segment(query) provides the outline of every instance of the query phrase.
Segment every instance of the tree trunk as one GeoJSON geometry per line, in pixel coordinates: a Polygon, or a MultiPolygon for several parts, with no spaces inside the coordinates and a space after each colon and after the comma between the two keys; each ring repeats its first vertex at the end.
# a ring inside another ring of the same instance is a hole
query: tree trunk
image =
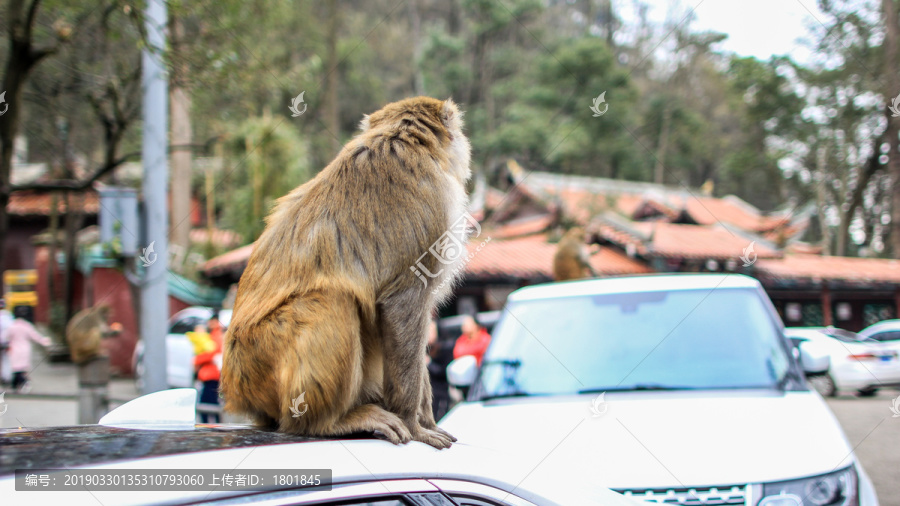
{"type": "Polygon", "coordinates": [[[421,13],[419,4],[420,0],[412,0],[408,3],[413,49],[413,86],[415,94],[420,96],[426,94],[422,68],[423,46],[421,38],[421,13]]]}
{"type": "MultiPolygon", "coordinates": [[[[818,219],[822,236],[823,255],[830,255],[832,250],[831,247],[831,234],[827,222],[825,214],[826,203],[825,194],[825,186],[824,182],[820,182],[816,185],[817,191],[816,195],[818,219]]],[[[828,177],[825,173],[825,165],[826,151],[824,147],[819,147],[817,151],[816,166],[816,174],[823,178],[828,177]]]]}
{"type": "MultiPolygon", "coordinates": [[[[891,213],[891,249],[893,258],[900,258],[900,147],[898,118],[892,117],[885,103],[885,111],[887,122],[887,127],[885,133],[889,146],[888,173],[893,182],[891,213]]],[[[898,42],[900,42],[900,28],[895,0],[882,0],[883,15],[885,28],[884,79],[885,86],[884,101],[889,101],[896,91],[895,87],[898,80],[898,42]]]]}
{"type": "Polygon", "coordinates": [[[69,322],[76,311],[74,306],[75,288],[74,280],[77,258],[77,245],[76,236],[82,225],[83,217],[83,195],[78,193],[67,194],[66,219],[65,256],[64,285],[65,322],[69,322]]]}
{"type": "Polygon", "coordinates": [[[329,159],[337,154],[341,150],[338,93],[338,68],[339,64],[337,50],[339,19],[337,0],[328,0],[328,29],[326,38],[327,52],[327,65],[328,73],[326,77],[325,92],[325,124],[331,135],[332,152],[329,159]]]}
{"type": "Polygon", "coordinates": [[[191,211],[191,198],[192,134],[190,114],[191,98],[186,85],[186,65],[182,64],[179,52],[184,35],[184,28],[178,16],[172,18],[173,41],[172,48],[175,52],[174,57],[175,67],[170,80],[170,141],[173,146],[170,157],[171,171],[170,196],[171,207],[169,244],[180,248],[184,251],[188,251],[190,244],[190,232],[192,225],[190,217],[191,211]]]}
{"type": "Polygon", "coordinates": [[[18,129],[18,122],[22,91],[30,71],[45,57],[53,53],[56,48],[37,50],[32,47],[32,29],[41,0],[34,0],[26,6],[25,0],[9,0],[7,10],[8,44],[9,50],[0,93],[5,92],[5,104],[0,104],[0,108],[6,108],[4,113],[0,118],[0,271],[5,270],[5,249],[7,242],[9,219],[7,210],[10,192],[10,178],[12,167],[13,145],[18,129]]]}
{"type": "Polygon", "coordinates": [[[660,136],[659,143],[656,155],[656,164],[654,174],[654,182],[657,184],[664,184],[665,168],[664,162],[667,150],[668,141],[672,112],[672,107],[668,104],[671,102],[667,100],[662,113],[662,118],[660,130],[660,136]]]}
{"type": "Polygon", "coordinates": [[[458,34],[460,31],[462,23],[462,17],[461,8],[459,2],[461,0],[446,0],[446,3],[448,10],[446,19],[447,23],[447,30],[449,34],[454,36],[458,34]]]}
{"type": "Polygon", "coordinates": [[[595,9],[593,0],[583,0],[582,5],[582,13],[585,18],[585,36],[591,36],[591,28],[593,24],[597,17],[595,9]]]}
{"type": "Polygon", "coordinates": [[[205,175],[206,212],[207,240],[205,247],[205,257],[208,259],[214,256],[215,250],[213,240],[213,234],[215,227],[215,192],[214,177],[212,167],[207,167],[205,175]]]}
{"type": "Polygon", "coordinates": [[[835,253],[839,256],[846,256],[849,239],[849,228],[856,211],[862,204],[863,194],[871,179],[880,168],[879,160],[881,144],[884,142],[884,137],[880,136],[873,141],[873,152],[867,161],[865,166],[861,168],[859,177],[857,183],[847,203],[847,210],[841,212],[841,221],[837,234],[837,244],[835,253]]]}

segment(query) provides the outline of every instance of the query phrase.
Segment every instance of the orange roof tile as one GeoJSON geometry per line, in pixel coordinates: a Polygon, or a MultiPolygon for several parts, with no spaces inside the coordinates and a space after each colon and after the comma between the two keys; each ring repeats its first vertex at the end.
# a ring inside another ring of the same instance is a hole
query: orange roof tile
{"type": "MultiPolygon", "coordinates": [[[[233,231],[222,229],[212,229],[212,242],[220,246],[229,247],[233,247],[239,243],[240,243],[240,235],[233,231]]],[[[196,243],[203,243],[207,242],[209,234],[207,228],[195,228],[190,231],[190,241],[196,243]]]]}
{"type": "MultiPolygon", "coordinates": [[[[475,276],[506,276],[527,278],[542,277],[552,278],[552,261],[556,251],[556,245],[548,243],[545,235],[536,235],[508,240],[497,239],[485,232],[482,237],[471,239],[467,246],[469,254],[473,256],[466,267],[466,273],[475,276]],[[481,246],[488,237],[492,238],[481,246]]],[[[639,262],[609,248],[601,248],[599,252],[591,257],[591,264],[597,272],[608,275],[653,272],[650,268],[639,262]]],[[[253,250],[252,244],[231,251],[207,261],[201,269],[208,275],[215,275],[244,268],[253,250]]]]}
{"type": "MultiPolygon", "coordinates": [[[[687,192],[658,185],[643,184],[643,188],[639,189],[633,188],[623,191],[612,188],[598,189],[579,188],[570,184],[558,186],[551,184],[541,185],[539,180],[531,184],[533,192],[539,192],[558,198],[562,203],[567,216],[581,224],[585,224],[593,217],[608,211],[615,211],[622,215],[633,219],[639,210],[648,206],[674,220],[683,209],[699,224],[706,225],[721,223],[730,224],[750,232],[766,232],[790,222],[788,217],[766,216],[753,206],[733,196],[721,198],[703,196],[695,191],[693,195],[687,192]]],[[[554,175],[550,178],[565,178],[565,176],[554,175]]],[[[610,180],[592,179],[598,182],[610,180]]],[[[580,178],[588,181],[593,178],[580,178]]]]}
{"type": "Polygon", "coordinates": [[[485,194],[485,208],[489,210],[496,209],[506,199],[507,195],[506,193],[498,189],[492,187],[488,187],[485,194]]]}
{"type": "Polygon", "coordinates": [[[877,282],[900,283],[900,260],[827,256],[796,254],[788,254],[782,259],[760,259],[756,265],[760,272],[773,278],[792,279],[806,278],[816,280],[840,280],[862,282],[877,282]]]}
{"type": "Polygon", "coordinates": [[[640,206],[644,199],[640,195],[624,194],[609,196],[579,189],[562,189],[544,188],[543,191],[561,201],[566,215],[581,225],[587,224],[591,218],[608,210],[614,210],[625,216],[631,216],[640,206]]]}
{"type": "MultiPolygon", "coordinates": [[[[466,275],[478,277],[509,277],[532,278],[541,277],[552,278],[552,262],[557,248],[556,244],[548,243],[545,235],[535,235],[518,239],[504,240],[492,239],[481,247],[483,240],[473,239],[468,245],[469,254],[474,256],[466,266],[466,275]]],[[[598,273],[609,275],[653,272],[650,268],[639,262],[609,248],[601,248],[600,252],[591,257],[591,264],[598,273]]]]}
{"type": "MultiPolygon", "coordinates": [[[[656,256],[682,258],[711,258],[718,259],[739,258],[750,244],[752,240],[740,235],[733,233],[722,227],[678,224],[663,222],[629,222],[630,231],[611,223],[601,223],[598,228],[598,233],[607,240],[625,247],[629,244],[634,244],[638,253],[656,256]]],[[[753,248],[758,258],[775,258],[781,255],[778,251],[761,244],[756,243],[753,248]]]]}
{"type": "Polygon", "coordinates": [[[544,232],[551,226],[554,220],[553,215],[542,215],[532,216],[508,222],[491,230],[490,234],[493,238],[498,239],[518,237],[544,232]]]}
{"type": "Polygon", "coordinates": [[[215,257],[209,260],[202,266],[202,270],[208,275],[217,275],[226,272],[239,270],[245,267],[249,259],[253,249],[254,244],[251,244],[238,248],[215,257]]]}
{"type": "MultiPolygon", "coordinates": [[[[48,193],[38,193],[22,191],[11,194],[7,210],[10,215],[25,216],[49,216],[51,207],[52,194],[48,193]]],[[[99,196],[96,191],[87,191],[82,193],[84,199],[83,212],[87,214],[97,214],[100,208],[99,201],[99,196]]],[[[57,198],[57,208],[59,213],[65,213],[65,200],[62,198],[57,198]]]]}
{"type": "Polygon", "coordinates": [[[681,205],[696,222],[703,225],[709,225],[721,222],[731,224],[747,231],[762,232],[771,230],[779,226],[786,224],[789,220],[785,218],[763,215],[749,204],[739,202],[734,198],[718,198],[702,196],[688,197],[681,201],[681,205]]]}

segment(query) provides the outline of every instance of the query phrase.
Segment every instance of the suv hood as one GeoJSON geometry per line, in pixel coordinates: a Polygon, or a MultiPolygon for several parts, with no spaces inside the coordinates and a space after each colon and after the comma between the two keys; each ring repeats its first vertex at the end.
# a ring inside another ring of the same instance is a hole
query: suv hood
{"type": "Polygon", "coordinates": [[[829,472],[853,462],[852,451],[836,420],[821,397],[813,392],[789,392],[750,390],[606,393],[592,412],[597,395],[515,398],[459,404],[439,424],[460,440],[457,444],[469,444],[513,452],[534,463],[535,471],[564,468],[586,470],[603,485],[615,489],[674,488],[742,485],[804,477],[829,472]]]}

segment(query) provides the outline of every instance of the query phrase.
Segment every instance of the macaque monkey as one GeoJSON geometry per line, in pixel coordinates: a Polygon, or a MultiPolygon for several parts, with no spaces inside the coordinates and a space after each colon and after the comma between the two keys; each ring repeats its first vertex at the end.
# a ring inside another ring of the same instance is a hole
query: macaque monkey
{"type": "Polygon", "coordinates": [[[122,327],[114,323],[112,327],[107,323],[111,308],[106,304],[98,304],[98,305],[84,309],[75,314],[66,326],[65,333],[71,357],[74,363],[83,364],[98,356],[106,354],[102,349],[101,339],[117,334],[122,327]]]}
{"type": "Polygon", "coordinates": [[[555,281],[562,281],[587,278],[588,277],[596,277],[597,273],[589,263],[590,257],[587,244],[585,242],[585,233],[581,228],[576,227],[569,230],[558,243],[557,251],[553,260],[553,273],[555,281]]]}
{"type": "Polygon", "coordinates": [[[427,328],[433,309],[450,295],[454,273],[465,257],[466,213],[465,184],[470,175],[470,145],[463,133],[462,115],[453,101],[419,97],[392,103],[361,120],[362,133],[347,143],[333,161],[314,178],[277,201],[239,282],[231,323],[226,335],[220,388],[227,411],[247,414],[259,425],[306,436],[332,436],[375,431],[396,445],[414,440],[442,449],[457,439],[436,426],[432,411],[432,395],[426,363],[427,328]],[[416,270],[419,266],[428,271],[428,279],[416,270]]]}

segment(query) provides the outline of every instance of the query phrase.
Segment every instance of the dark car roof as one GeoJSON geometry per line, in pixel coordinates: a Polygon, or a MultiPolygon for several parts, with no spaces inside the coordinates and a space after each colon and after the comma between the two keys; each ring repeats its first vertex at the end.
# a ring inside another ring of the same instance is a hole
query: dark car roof
{"type": "Polygon", "coordinates": [[[117,461],[221,449],[308,442],[322,440],[262,430],[243,425],[199,425],[193,430],[184,431],[168,430],[141,430],[116,428],[97,425],[85,425],[32,429],[0,429],[0,475],[13,473],[15,469],[54,468],[102,464],[117,461]]]}

